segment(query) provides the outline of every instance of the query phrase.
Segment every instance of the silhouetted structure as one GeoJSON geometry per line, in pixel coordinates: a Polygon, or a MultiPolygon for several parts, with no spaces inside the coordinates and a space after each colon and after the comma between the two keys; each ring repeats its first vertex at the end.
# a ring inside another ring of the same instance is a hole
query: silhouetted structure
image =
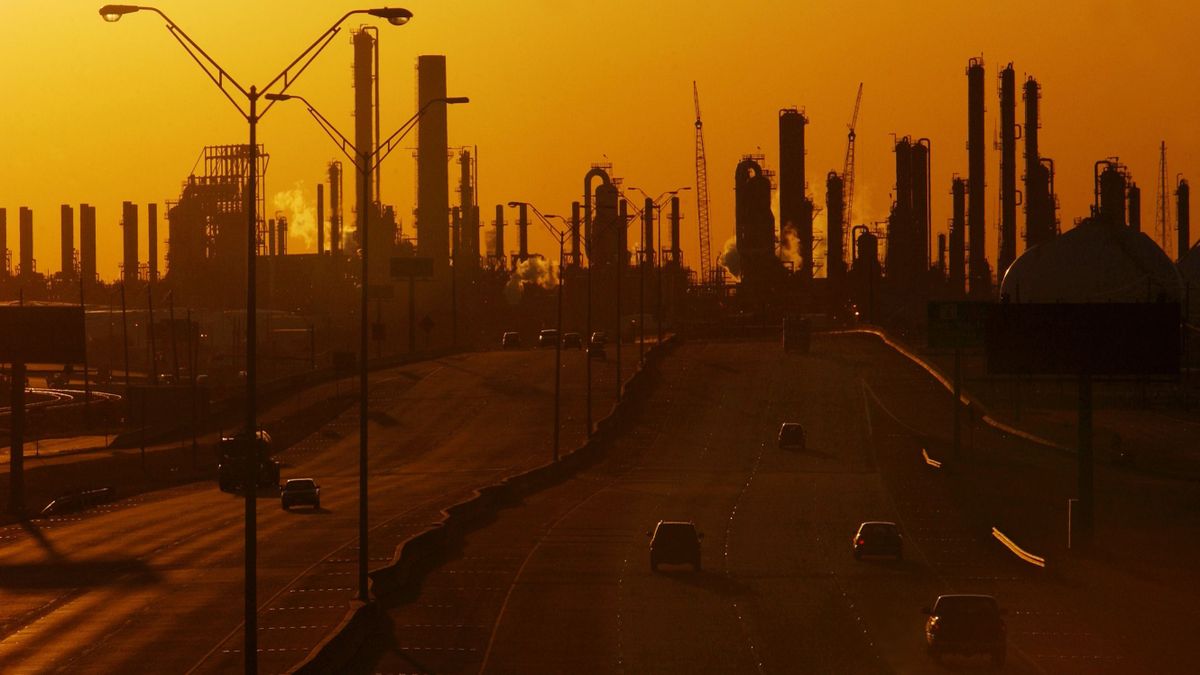
{"type": "Polygon", "coordinates": [[[929,229],[929,146],[926,138],[914,143],[908,136],[897,140],[895,147],[896,175],[895,198],[888,221],[886,260],[886,274],[891,287],[904,294],[920,289],[928,267],[929,229]]]}
{"type": "Polygon", "coordinates": [[[1131,181],[1127,189],[1128,211],[1127,219],[1129,227],[1136,231],[1141,232],[1141,193],[1140,189],[1135,183],[1131,181]]]}
{"type": "Polygon", "coordinates": [[[1001,276],[1016,257],[1016,209],[1017,203],[1016,180],[1016,114],[1015,75],[1012,62],[999,73],[1001,168],[1001,213],[997,271],[1001,276]]]}
{"type": "Polygon", "coordinates": [[[803,279],[811,279],[813,275],[813,204],[806,194],[807,183],[805,161],[805,130],[808,120],[804,113],[794,108],[779,110],[779,133],[780,155],[779,180],[779,242],[785,242],[790,235],[798,240],[801,259],[799,273],[803,279]]]}
{"type": "Polygon", "coordinates": [[[147,205],[147,230],[148,252],[148,279],[153,282],[158,281],[159,277],[158,260],[158,212],[156,203],[151,203],[147,205]]]}
{"type": "Polygon", "coordinates": [[[1176,207],[1176,217],[1178,237],[1177,246],[1177,260],[1182,260],[1190,248],[1190,189],[1188,181],[1180,176],[1178,180],[1175,194],[1177,202],[1176,207]]]}
{"type": "Polygon", "coordinates": [[[669,243],[665,255],[664,264],[669,263],[678,266],[682,264],[682,256],[680,240],[680,198],[675,194],[671,199],[669,216],[670,230],[669,243]]]}
{"type": "Polygon", "coordinates": [[[771,195],[772,185],[769,177],[760,164],[761,156],[746,155],[738,164],[735,171],[735,241],[741,268],[741,280],[753,291],[764,291],[772,273],[781,266],[774,252],[775,238],[775,222],[771,207],[771,195]]]}
{"type": "Polygon", "coordinates": [[[1127,180],[1127,171],[1115,156],[1095,163],[1095,204],[1093,208],[1095,216],[1109,225],[1123,227],[1127,225],[1127,204],[1126,200],[1127,180]]]}
{"type": "Polygon", "coordinates": [[[966,231],[966,180],[956,175],[952,182],[952,199],[953,207],[949,233],[948,280],[952,297],[963,297],[966,293],[965,235],[966,231]]]}
{"type": "Polygon", "coordinates": [[[971,58],[967,69],[968,87],[968,183],[969,195],[967,216],[969,263],[969,293],[972,298],[983,300],[991,296],[991,271],[986,260],[985,197],[985,186],[984,67],[982,58],[971,58]]]}
{"type": "Polygon", "coordinates": [[[324,183],[318,183],[316,187],[317,188],[316,219],[316,225],[317,255],[325,254],[325,216],[324,183]]]}
{"type": "Polygon", "coordinates": [[[19,261],[18,275],[24,279],[31,279],[36,272],[36,268],[33,251],[33,211],[27,207],[19,207],[19,261]]]}
{"type": "Polygon", "coordinates": [[[85,203],[80,205],[79,215],[80,224],[79,245],[80,274],[87,283],[95,283],[99,281],[97,274],[96,219],[95,207],[85,203]]]}
{"type": "Polygon", "coordinates": [[[442,55],[420,55],[418,59],[418,93],[417,110],[425,110],[418,123],[418,201],[416,213],[417,249],[418,255],[432,258],[435,277],[446,271],[449,249],[449,183],[447,153],[448,135],[446,105],[431,105],[425,109],[426,104],[446,96],[446,58],[442,55]]]}
{"type": "Polygon", "coordinates": [[[61,218],[60,252],[61,276],[64,280],[75,278],[74,222],[74,210],[69,204],[63,204],[60,208],[61,218]]]}
{"type": "Polygon", "coordinates": [[[1056,199],[1053,193],[1054,173],[1052,160],[1041,157],[1039,153],[1040,110],[1040,86],[1034,78],[1029,77],[1024,85],[1025,123],[1022,129],[1025,142],[1025,172],[1024,195],[1026,222],[1025,238],[1027,248],[1053,240],[1058,233],[1058,225],[1056,217],[1056,199]]]}
{"type": "Polygon", "coordinates": [[[0,208],[0,257],[3,263],[3,275],[6,277],[12,275],[11,252],[7,245],[7,210],[4,208],[0,208]]]}
{"type": "Polygon", "coordinates": [[[469,149],[463,148],[458,157],[460,172],[459,186],[460,204],[460,221],[459,242],[462,246],[462,252],[456,255],[456,262],[472,270],[477,269],[479,265],[480,249],[480,224],[479,209],[476,199],[476,161],[469,149]]]}
{"type": "Polygon", "coordinates": [[[502,270],[507,268],[507,254],[505,250],[504,235],[504,205],[497,205],[495,210],[494,231],[494,250],[493,257],[498,263],[502,270]]]}
{"type": "Polygon", "coordinates": [[[572,243],[571,246],[570,263],[572,267],[579,268],[582,263],[581,230],[582,204],[578,201],[572,202],[570,239],[572,243]]]}
{"type": "Polygon", "coordinates": [[[138,215],[136,203],[127,201],[122,203],[122,219],[121,224],[123,235],[122,280],[127,283],[137,282],[138,276],[138,215]]]}
{"type": "Polygon", "coordinates": [[[518,229],[519,245],[517,257],[515,262],[522,262],[529,258],[528,245],[528,207],[526,203],[521,203],[518,207],[518,229]]]}
{"type": "Polygon", "coordinates": [[[342,255],[343,227],[343,197],[344,193],[343,184],[343,173],[341,161],[335,160],[329,163],[327,168],[330,196],[330,253],[334,255],[342,255]]]}
{"type": "MultiPolygon", "coordinates": [[[[378,102],[375,95],[377,83],[377,30],[372,26],[364,26],[352,33],[353,57],[354,120],[354,149],[356,157],[370,156],[377,146],[378,132],[375,122],[378,102]]],[[[373,205],[379,201],[375,187],[374,174],[364,166],[365,178],[354,172],[355,200],[354,205],[358,233],[367,232],[370,237],[372,232],[367,219],[372,217],[374,209],[369,206],[364,212],[363,204],[373,205]]],[[[373,236],[370,243],[372,251],[382,251],[375,246],[379,240],[373,236]]]]}
{"type": "Polygon", "coordinates": [[[843,221],[845,212],[844,193],[844,181],[834,170],[827,173],[826,188],[826,212],[827,216],[826,257],[826,275],[829,281],[830,293],[836,293],[839,286],[843,283],[845,275],[845,263],[843,245],[845,225],[843,221]]]}

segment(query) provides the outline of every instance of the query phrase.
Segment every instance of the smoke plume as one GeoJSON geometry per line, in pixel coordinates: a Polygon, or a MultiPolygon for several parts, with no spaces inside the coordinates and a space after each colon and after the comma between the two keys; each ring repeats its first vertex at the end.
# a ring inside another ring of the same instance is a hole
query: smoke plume
{"type": "Polygon", "coordinates": [[[282,212],[288,220],[288,229],[289,237],[293,239],[299,239],[303,241],[303,250],[310,251],[315,250],[316,232],[316,220],[315,207],[306,201],[302,181],[298,181],[291,189],[275,193],[273,203],[276,210],[282,212]]]}
{"type": "Polygon", "coordinates": [[[803,260],[800,243],[797,231],[793,223],[789,222],[784,224],[783,229],[782,236],[776,246],[776,256],[780,261],[792,263],[793,269],[798,269],[802,266],[803,260]]]}
{"type": "Polygon", "coordinates": [[[728,274],[735,278],[740,280],[742,271],[741,268],[740,257],[736,247],[736,237],[730,237],[724,244],[717,261],[718,265],[724,268],[728,274]]]}
{"type": "Polygon", "coordinates": [[[558,282],[558,267],[540,257],[531,257],[519,263],[510,276],[504,291],[506,300],[513,306],[519,303],[526,286],[538,286],[544,289],[554,289],[558,282]]]}

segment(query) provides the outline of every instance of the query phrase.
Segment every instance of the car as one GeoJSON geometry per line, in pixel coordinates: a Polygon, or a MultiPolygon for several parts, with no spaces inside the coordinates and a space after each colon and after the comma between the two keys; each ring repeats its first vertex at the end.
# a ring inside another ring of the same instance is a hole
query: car
{"type": "Polygon", "coordinates": [[[868,521],[861,523],[856,533],[852,539],[852,551],[855,559],[860,559],[865,555],[881,555],[892,556],[898,559],[903,559],[903,538],[896,523],[888,521],[868,521]]]}
{"type": "Polygon", "coordinates": [[[514,331],[510,331],[503,333],[501,344],[503,349],[517,349],[521,348],[520,334],[514,331]]]}
{"type": "Polygon", "coordinates": [[[320,510],[320,487],[313,478],[296,478],[287,480],[280,491],[281,505],[284,510],[288,510],[293,506],[305,504],[312,506],[314,510],[320,510]]]}
{"type": "Polygon", "coordinates": [[[563,335],[562,342],[562,346],[565,350],[567,348],[576,349],[582,349],[582,338],[580,334],[575,332],[568,332],[563,335]]]}
{"type": "Polygon", "coordinates": [[[559,332],[555,329],[544,329],[539,332],[538,339],[538,347],[541,348],[555,347],[558,343],[559,339],[559,332]]]}
{"type": "Polygon", "coordinates": [[[806,449],[806,434],[802,425],[795,422],[786,422],[781,425],[778,435],[778,445],[779,449],[794,449],[802,451],[806,449]]]}
{"type": "Polygon", "coordinates": [[[923,608],[923,612],[928,615],[925,625],[927,651],[933,659],[940,660],[943,655],[952,654],[968,656],[978,654],[990,655],[992,662],[997,666],[1004,665],[1006,658],[1006,628],[999,605],[993,596],[977,594],[951,594],[939,596],[932,608],[923,608]]]}
{"type": "Polygon", "coordinates": [[[652,571],[657,571],[659,564],[691,564],[695,571],[701,571],[701,554],[700,541],[703,536],[691,521],[672,521],[660,520],[652,533],[646,533],[650,538],[650,566],[652,571]]]}
{"type": "Polygon", "coordinates": [[[604,331],[596,331],[591,334],[590,340],[591,344],[594,344],[602,346],[608,343],[608,334],[604,331]]]}

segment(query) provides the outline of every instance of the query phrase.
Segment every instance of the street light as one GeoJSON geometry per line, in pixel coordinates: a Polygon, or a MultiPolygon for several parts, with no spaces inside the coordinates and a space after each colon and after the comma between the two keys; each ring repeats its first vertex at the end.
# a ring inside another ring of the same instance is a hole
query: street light
{"type": "MultiPolygon", "coordinates": [[[[562,217],[552,214],[544,214],[529,202],[511,201],[507,204],[511,209],[523,205],[531,209],[548,231],[559,240],[559,259],[557,301],[557,329],[555,371],[555,399],[553,441],[553,457],[555,462],[559,461],[560,449],[561,373],[562,327],[563,297],[563,268],[566,231],[555,228],[547,219],[562,217]]],[[[591,358],[586,353],[585,358],[591,358]]]]}
{"type": "Polygon", "coordinates": [[[246,405],[245,430],[242,440],[245,445],[245,576],[244,661],[246,674],[257,673],[256,504],[257,462],[251,460],[257,456],[257,414],[255,397],[257,377],[256,350],[257,331],[256,274],[258,208],[258,163],[257,124],[273,103],[269,103],[262,111],[258,110],[258,99],[278,88],[275,93],[282,94],[307,68],[340,31],[341,24],[352,15],[366,13],[398,25],[407,22],[412,13],[400,8],[360,9],[348,11],[260,90],[255,86],[246,89],[211,57],[179,26],[159,9],[147,6],[109,4],[100,8],[99,13],[106,22],[114,23],[125,15],[145,10],[158,14],[165,21],[167,29],[247,122],[249,127],[247,201],[246,405]]]}
{"type": "MultiPolygon", "coordinates": [[[[360,396],[359,509],[359,563],[358,568],[359,586],[358,597],[361,602],[368,601],[368,499],[367,484],[368,462],[368,369],[367,365],[369,342],[368,300],[369,296],[367,228],[370,214],[369,181],[373,172],[414,127],[426,110],[434,104],[454,104],[470,102],[468,97],[442,97],[429,100],[390,136],[374,149],[357,152],[352,142],[343,134],[303,96],[274,93],[264,95],[270,101],[298,100],[303,103],[310,114],[356,168],[362,184],[360,210],[362,217],[358,235],[361,254],[360,356],[359,361],[360,396]]],[[[376,10],[381,11],[408,11],[404,10],[376,10]]]]}
{"type": "Polygon", "coordinates": [[[652,201],[653,207],[657,213],[658,227],[657,233],[658,259],[657,273],[658,277],[657,300],[657,307],[658,341],[660,345],[663,340],[663,298],[662,293],[663,277],[662,218],[662,207],[665,203],[665,197],[676,197],[679,192],[691,190],[691,186],[683,186],[669,191],[665,191],[652,200],[646,192],[638,187],[628,186],[627,190],[635,190],[640,193],[648,200],[652,201]]]}

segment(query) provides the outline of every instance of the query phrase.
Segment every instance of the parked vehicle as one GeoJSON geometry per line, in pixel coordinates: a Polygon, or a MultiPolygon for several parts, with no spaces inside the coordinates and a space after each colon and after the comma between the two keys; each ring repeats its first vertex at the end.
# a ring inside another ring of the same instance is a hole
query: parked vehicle
{"type": "Polygon", "coordinates": [[[792,449],[802,451],[806,450],[806,434],[803,426],[798,423],[792,422],[786,422],[781,425],[778,435],[777,441],[779,449],[792,449]]]}
{"type": "Polygon", "coordinates": [[[557,346],[559,338],[559,332],[555,329],[544,329],[539,332],[538,339],[538,348],[548,348],[557,346]]]}
{"type": "Polygon", "coordinates": [[[522,347],[519,333],[512,331],[508,331],[503,334],[501,343],[502,349],[518,349],[522,347]]]}
{"type": "Polygon", "coordinates": [[[582,349],[582,338],[580,334],[575,332],[568,332],[563,335],[562,346],[565,349],[582,349]]]}
{"type": "Polygon", "coordinates": [[[852,539],[852,551],[856,560],[865,555],[881,555],[892,556],[898,559],[903,559],[903,538],[896,523],[887,521],[869,521],[861,523],[855,535],[852,539]]]}

